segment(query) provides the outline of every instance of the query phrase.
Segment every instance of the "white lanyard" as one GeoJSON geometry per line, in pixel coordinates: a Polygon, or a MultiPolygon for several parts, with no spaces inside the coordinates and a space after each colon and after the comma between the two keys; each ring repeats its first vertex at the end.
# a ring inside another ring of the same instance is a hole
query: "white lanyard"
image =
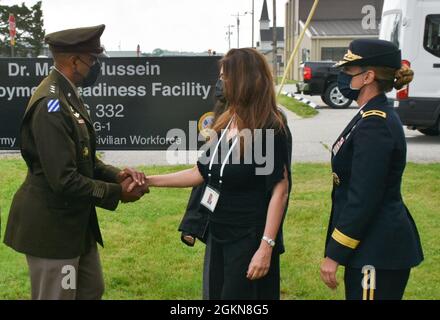
{"type": "MultiPolygon", "coordinates": [[[[208,177],[211,178],[211,171],[214,160],[217,153],[218,147],[219,147],[222,140],[229,128],[229,127],[234,119],[234,117],[233,116],[224,130],[219,140],[211,157],[210,163],[209,166],[209,170],[208,177]]],[[[233,150],[238,140],[238,137],[236,137],[233,142],[233,143],[226,156],[222,164],[220,171],[220,178],[219,182],[221,185],[222,181],[223,173],[224,169],[229,157],[233,150]]]]}

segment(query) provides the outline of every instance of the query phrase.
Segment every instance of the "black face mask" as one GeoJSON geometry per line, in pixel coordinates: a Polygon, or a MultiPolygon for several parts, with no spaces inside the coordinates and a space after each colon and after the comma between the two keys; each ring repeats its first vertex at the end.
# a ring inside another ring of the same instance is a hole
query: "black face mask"
{"type": "Polygon", "coordinates": [[[356,89],[351,87],[351,82],[353,78],[354,77],[366,72],[367,71],[363,71],[359,73],[354,75],[350,75],[342,71],[341,71],[338,76],[337,82],[338,84],[339,91],[340,91],[342,95],[351,100],[357,100],[360,94],[360,92],[363,87],[356,89]]]}
{"type": "Polygon", "coordinates": [[[226,102],[226,99],[224,95],[224,84],[222,79],[218,79],[218,80],[215,86],[215,95],[216,99],[222,102],[226,102]]]}
{"type": "Polygon", "coordinates": [[[91,66],[90,66],[84,62],[80,59],[79,58],[80,61],[88,66],[89,66],[89,71],[86,77],[83,78],[83,80],[79,86],[84,88],[93,86],[97,80],[100,74],[101,66],[99,60],[95,60],[97,61],[91,66]]]}

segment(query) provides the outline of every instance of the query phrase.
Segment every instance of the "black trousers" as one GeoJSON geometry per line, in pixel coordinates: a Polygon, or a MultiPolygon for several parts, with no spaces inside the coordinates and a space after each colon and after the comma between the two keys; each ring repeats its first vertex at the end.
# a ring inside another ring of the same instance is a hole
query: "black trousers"
{"type": "Polygon", "coordinates": [[[210,234],[208,236],[205,257],[203,283],[203,298],[209,300],[280,300],[280,263],[279,259],[280,255],[274,251],[272,256],[270,269],[267,275],[262,279],[251,281],[246,278],[247,270],[253,256],[259,247],[261,240],[254,232],[238,240],[227,243],[216,242],[210,234]]]}
{"type": "Polygon", "coordinates": [[[374,270],[374,272],[355,268],[346,267],[344,277],[346,300],[401,300],[403,296],[410,274],[410,269],[398,270],[374,270]]]}

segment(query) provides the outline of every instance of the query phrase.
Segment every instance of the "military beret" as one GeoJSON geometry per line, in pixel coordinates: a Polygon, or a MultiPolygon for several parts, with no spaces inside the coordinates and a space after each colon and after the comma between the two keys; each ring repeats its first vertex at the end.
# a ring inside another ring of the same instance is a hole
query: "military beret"
{"type": "Polygon", "coordinates": [[[104,50],[100,42],[100,38],[104,31],[105,27],[104,24],[96,26],[79,28],[63,30],[48,34],[45,37],[45,42],[50,45],[48,46],[52,52],[73,52],[84,53],[101,54],[104,50]]]}
{"type": "Polygon", "coordinates": [[[348,51],[344,56],[343,59],[334,65],[335,67],[356,66],[379,66],[397,69],[401,69],[401,52],[397,46],[389,41],[374,39],[356,39],[350,43],[348,51]]]}

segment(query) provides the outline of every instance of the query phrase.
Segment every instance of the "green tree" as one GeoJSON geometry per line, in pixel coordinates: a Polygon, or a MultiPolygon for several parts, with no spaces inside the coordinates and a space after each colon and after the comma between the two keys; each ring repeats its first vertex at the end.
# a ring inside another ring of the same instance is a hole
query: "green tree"
{"type": "Polygon", "coordinates": [[[43,22],[42,2],[39,1],[31,7],[27,7],[25,4],[9,6],[5,5],[0,5],[0,56],[10,56],[11,52],[9,30],[9,25],[8,21],[10,13],[14,14],[16,22],[16,31],[15,56],[20,57],[25,57],[29,56],[36,57],[42,52],[45,31],[43,27],[43,22]]]}
{"type": "Polygon", "coordinates": [[[160,49],[161,48],[157,48],[153,50],[152,55],[155,56],[162,56],[164,54],[164,50],[160,49]]]}

